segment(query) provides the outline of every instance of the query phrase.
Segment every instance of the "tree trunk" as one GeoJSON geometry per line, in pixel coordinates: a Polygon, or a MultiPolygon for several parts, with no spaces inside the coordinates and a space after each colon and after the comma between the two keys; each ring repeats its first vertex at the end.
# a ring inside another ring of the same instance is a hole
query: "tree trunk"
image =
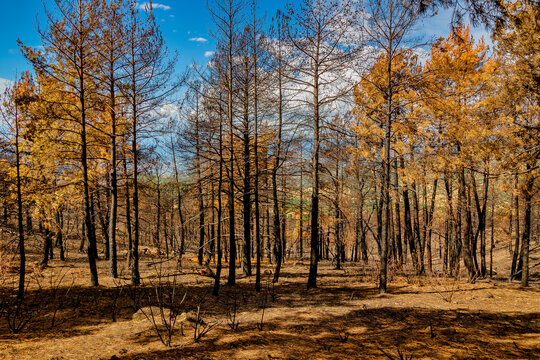
{"type": "Polygon", "coordinates": [[[25,286],[25,267],[26,259],[24,235],[23,218],[23,207],[21,185],[20,165],[19,132],[19,121],[18,112],[16,108],[15,113],[15,127],[16,133],[15,144],[16,166],[16,175],[17,197],[17,218],[18,232],[19,262],[19,279],[17,295],[17,300],[22,300],[24,296],[25,286]]]}
{"type": "Polygon", "coordinates": [[[318,72],[318,60],[317,58],[314,82],[314,97],[313,132],[313,138],[314,144],[312,164],[312,184],[311,215],[311,238],[310,245],[311,247],[310,266],[307,287],[308,289],[317,287],[317,280],[319,231],[319,151],[320,147],[319,132],[319,125],[320,121],[319,112],[319,95],[318,72]]]}
{"type": "Polygon", "coordinates": [[[126,259],[126,267],[129,271],[131,263],[131,258],[133,243],[131,221],[131,203],[130,199],[128,175],[127,164],[127,160],[125,156],[123,161],[125,180],[125,196],[126,208],[125,213],[126,211],[126,230],[128,237],[128,249],[126,259]]]}
{"type": "MultiPolygon", "coordinates": [[[[171,138],[171,146],[173,158],[176,185],[177,199],[179,222],[180,248],[178,252],[178,259],[177,263],[180,267],[182,264],[182,258],[184,253],[185,239],[185,228],[183,215],[182,208],[182,195],[181,191],[177,165],[174,146],[171,138]]],[[[221,152],[219,156],[222,156],[221,152]]]]}
{"type": "Polygon", "coordinates": [[[114,80],[111,84],[110,94],[111,108],[110,112],[111,122],[111,152],[110,156],[111,176],[111,193],[109,214],[110,216],[108,234],[110,249],[110,273],[111,277],[116,278],[118,277],[117,266],[117,254],[116,235],[118,194],[117,181],[117,162],[116,139],[116,104],[115,87],[114,80]]]}
{"type": "Polygon", "coordinates": [[[301,143],[300,148],[300,207],[299,212],[300,210],[299,219],[299,258],[303,260],[303,231],[304,227],[303,222],[303,147],[301,143]]]}
{"type": "Polygon", "coordinates": [[[522,191],[525,204],[524,223],[524,227],[522,237],[522,267],[521,286],[526,288],[529,284],[529,252],[531,229],[532,207],[532,203],[534,191],[534,176],[531,172],[531,165],[527,163],[527,171],[528,171],[525,185],[522,191]]]}
{"type": "Polygon", "coordinates": [[[472,220],[470,208],[470,191],[467,191],[467,185],[465,179],[465,172],[462,167],[458,175],[458,183],[459,187],[458,192],[458,207],[460,214],[465,218],[464,223],[465,227],[463,235],[463,255],[465,267],[467,268],[470,280],[474,279],[476,273],[471,252],[471,234],[472,220]]]}
{"type": "Polygon", "coordinates": [[[435,204],[437,189],[438,182],[438,178],[435,178],[433,182],[433,186],[431,198],[429,207],[429,211],[427,211],[427,237],[426,241],[427,263],[427,270],[429,273],[433,273],[432,262],[432,246],[431,239],[432,235],[433,217],[434,212],[435,208],[435,204]]]}
{"type": "Polygon", "coordinates": [[[222,200],[221,193],[222,195],[223,177],[223,166],[224,162],[223,157],[223,145],[222,130],[223,122],[221,108],[221,98],[220,96],[219,111],[220,120],[219,127],[219,164],[218,185],[217,194],[218,198],[217,221],[217,263],[213,289],[212,294],[217,297],[219,293],[221,274],[222,268],[222,245],[221,247],[222,239],[222,200]]]}
{"type": "MultiPolygon", "coordinates": [[[[138,158],[137,127],[137,106],[135,93],[133,94],[132,103],[132,143],[131,149],[132,153],[133,173],[132,175],[133,179],[133,236],[133,244],[130,258],[131,262],[130,266],[131,270],[131,281],[132,285],[140,285],[139,262],[139,254],[138,250],[139,246],[139,202],[138,179],[138,158]]],[[[135,76],[135,71],[133,68],[133,72],[132,76],[135,76]]],[[[135,88],[134,84],[131,85],[135,88]]]]}
{"type": "Polygon", "coordinates": [[[515,276],[517,267],[519,252],[520,254],[520,226],[519,203],[519,191],[518,193],[519,179],[517,172],[515,175],[514,198],[515,225],[515,241],[512,260],[510,280],[515,276]]]}
{"type": "Polygon", "coordinates": [[[160,235],[161,227],[161,188],[159,171],[157,167],[159,165],[156,165],[156,188],[157,192],[156,207],[156,222],[155,224],[156,228],[154,236],[154,246],[157,247],[158,251],[160,251],[161,243],[160,235]]]}
{"type": "Polygon", "coordinates": [[[55,217],[56,217],[57,229],[56,236],[57,234],[56,242],[56,246],[58,246],[60,250],[60,259],[61,261],[65,261],[65,251],[63,237],[63,215],[62,211],[57,211],[55,217]]]}
{"type": "MultiPolygon", "coordinates": [[[[86,114],[85,105],[84,90],[81,90],[80,100],[81,108],[81,130],[80,134],[81,140],[81,157],[83,184],[83,196],[85,215],[85,227],[88,246],[87,253],[91,276],[91,286],[99,286],[97,267],[96,265],[97,253],[97,247],[92,214],[92,209],[90,197],[87,156],[86,121],[86,114]]],[[[81,74],[80,84],[82,89],[84,89],[84,81],[82,73],[81,74]]]]}

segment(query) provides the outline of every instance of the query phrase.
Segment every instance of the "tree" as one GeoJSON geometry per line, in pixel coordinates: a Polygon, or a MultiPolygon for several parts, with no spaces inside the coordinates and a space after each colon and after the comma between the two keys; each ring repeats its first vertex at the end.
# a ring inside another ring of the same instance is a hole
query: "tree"
{"type": "Polygon", "coordinates": [[[227,171],[228,181],[228,204],[227,202],[229,221],[229,264],[228,285],[236,285],[236,247],[235,224],[235,192],[234,169],[234,140],[235,136],[234,111],[234,99],[237,88],[233,76],[236,72],[237,65],[236,58],[241,49],[238,32],[238,29],[242,21],[242,10],[244,6],[244,2],[240,0],[227,0],[223,2],[219,1],[213,3],[209,8],[216,30],[213,36],[217,42],[217,48],[224,53],[223,59],[222,74],[224,80],[222,84],[227,95],[227,113],[228,127],[229,155],[227,171]]]}
{"type": "MultiPolygon", "coordinates": [[[[427,96],[426,106],[433,115],[432,137],[437,148],[436,168],[444,173],[450,219],[454,233],[453,258],[451,272],[456,274],[461,250],[463,251],[464,262],[471,278],[481,273],[476,254],[478,238],[485,228],[486,200],[488,196],[484,195],[482,205],[476,192],[475,172],[471,171],[468,177],[467,169],[474,169],[487,163],[492,154],[492,147],[483,145],[488,141],[494,143],[494,124],[486,113],[485,108],[480,100],[485,97],[487,77],[491,68],[483,40],[475,44],[468,27],[458,27],[445,39],[440,39],[432,48],[430,57],[425,66],[425,71],[430,73],[428,84],[425,89],[427,96]],[[452,204],[451,185],[451,174],[457,175],[458,187],[457,207],[452,204]],[[480,226],[475,230],[472,218],[471,187],[476,197],[476,208],[480,226]],[[467,134],[462,133],[464,128],[468,129],[467,134]],[[455,213],[450,214],[451,209],[455,209],[455,213]]],[[[488,184],[486,179],[484,185],[486,193],[488,184]]]]}
{"type": "Polygon", "coordinates": [[[377,48],[380,52],[381,72],[375,87],[382,96],[383,100],[376,110],[379,114],[383,135],[382,173],[381,196],[379,203],[381,221],[380,246],[381,250],[380,256],[379,292],[385,293],[387,284],[387,268],[388,246],[390,227],[390,219],[392,215],[390,191],[391,185],[391,158],[393,123],[401,108],[394,103],[397,94],[404,85],[403,80],[395,76],[400,71],[395,69],[397,59],[403,56],[402,47],[413,47],[417,44],[407,42],[414,25],[419,17],[419,7],[410,2],[401,0],[373,0],[367,2],[367,10],[369,14],[363,27],[369,39],[377,48]]]}
{"type": "Polygon", "coordinates": [[[176,61],[176,56],[170,57],[168,50],[153,15],[151,5],[143,12],[139,12],[136,1],[130,1],[128,14],[126,19],[125,40],[127,49],[123,58],[124,65],[122,69],[124,80],[120,87],[122,94],[126,100],[128,108],[127,114],[131,123],[132,188],[133,222],[133,243],[130,256],[131,282],[137,286],[140,282],[138,249],[140,236],[139,205],[139,160],[141,129],[147,129],[155,119],[156,112],[166,101],[169,96],[177,89],[181,82],[174,79],[174,68],[176,61]]]}
{"type": "Polygon", "coordinates": [[[88,243],[88,257],[91,275],[91,282],[92,286],[98,286],[98,276],[96,264],[97,249],[90,196],[88,153],[88,127],[89,117],[95,96],[95,86],[92,75],[95,68],[94,50],[92,44],[98,19],[97,5],[94,1],[86,0],[79,0],[75,3],[63,0],[54,0],[55,13],[47,11],[48,30],[39,32],[44,47],[44,51],[37,51],[21,45],[27,59],[32,63],[37,74],[53,78],[58,84],[56,89],[61,95],[56,97],[56,102],[60,99],[70,100],[59,104],[64,112],[63,117],[67,122],[72,122],[76,124],[79,137],[80,157],[80,164],[82,171],[82,187],[86,236],[88,243]]]}
{"type": "Polygon", "coordinates": [[[102,2],[99,9],[99,27],[95,29],[97,42],[95,46],[98,68],[98,77],[105,88],[101,95],[103,110],[109,114],[110,128],[109,132],[110,140],[110,197],[108,229],[109,249],[106,249],[106,254],[110,254],[110,275],[114,278],[118,277],[117,266],[117,256],[116,233],[118,208],[117,141],[118,132],[117,115],[120,100],[118,88],[123,80],[124,74],[120,71],[124,65],[123,60],[126,54],[124,23],[127,9],[125,2],[121,0],[116,0],[108,2],[102,2]]]}
{"type": "Polygon", "coordinates": [[[343,72],[349,68],[356,56],[361,45],[360,39],[350,37],[355,33],[353,28],[355,16],[359,15],[356,8],[352,2],[328,0],[303,0],[300,4],[294,7],[289,4],[287,9],[288,25],[285,30],[285,36],[291,47],[291,61],[286,64],[290,68],[289,72],[298,76],[290,76],[291,82],[297,86],[302,95],[298,100],[301,104],[311,111],[311,125],[313,132],[311,215],[311,236],[310,241],[311,253],[310,268],[307,287],[314,289],[317,285],[318,249],[319,240],[320,150],[321,139],[320,135],[321,117],[325,109],[352,89],[351,84],[341,81],[344,79],[343,72]]]}
{"type": "Polygon", "coordinates": [[[11,131],[15,133],[14,143],[15,163],[15,178],[17,213],[17,225],[19,256],[19,278],[17,296],[17,300],[23,300],[25,289],[25,266],[26,260],[23,218],[22,176],[21,175],[21,154],[22,150],[21,131],[30,116],[29,112],[29,108],[36,99],[36,93],[35,85],[30,74],[26,71],[12,89],[6,90],[3,104],[0,109],[4,121],[9,126],[11,131]]]}
{"type": "MultiPolygon", "coordinates": [[[[537,163],[540,152],[538,132],[540,101],[540,76],[538,72],[540,66],[538,54],[540,50],[540,29],[538,25],[540,17],[540,12],[537,2],[527,0],[502,2],[508,19],[504,25],[494,33],[494,39],[496,43],[496,53],[500,57],[501,65],[497,70],[495,90],[495,102],[503,105],[502,114],[506,120],[509,138],[507,162],[506,166],[516,171],[516,183],[524,201],[524,225],[521,240],[521,250],[518,249],[519,237],[519,228],[516,229],[516,241],[515,254],[520,253],[521,273],[521,286],[528,286],[529,276],[529,243],[531,235],[532,211],[533,196],[537,191],[535,185],[538,175],[537,163]],[[524,171],[523,182],[519,185],[517,173],[524,171]]],[[[515,221],[520,221],[517,215],[515,221]]]]}

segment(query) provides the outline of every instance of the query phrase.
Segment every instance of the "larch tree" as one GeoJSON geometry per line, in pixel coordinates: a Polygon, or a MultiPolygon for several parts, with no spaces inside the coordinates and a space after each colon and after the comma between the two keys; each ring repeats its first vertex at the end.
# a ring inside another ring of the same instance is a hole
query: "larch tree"
{"type": "Polygon", "coordinates": [[[79,139],[78,143],[80,160],[86,236],[88,243],[88,255],[91,277],[91,283],[94,287],[99,285],[96,263],[97,248],[90,195],[88,148],[88,128],[90,119],[89,115],[94,104],[95,96],[95,85],[93,75],[95,71],[95,51],[93,47],[94,31],[97,27],[98,17],[98,5],[95,1],[87,0],[78,0],[74,2],[62,0],[54,0],[54,12],[46,10],[48,28],[39,32],[44,50],[37,50],[27,47],[22,47],[26,57],[32,63],[37,74],[43,74],[56,80],[58,84],[56,90],[62,95],[56,97],[64,111],[63,117],[66,122],[75,123],[79,139]]]}
{"type": "Polygon", "coordinates": [[[382,121],[383,140],[382,145],[384,150],[382,156],[382,175],[380,207],[381,224],[380,245],[381,249],[379,281],[379,292],[385,293],[387,284],[387,266],[388,246],[390,227],[390,217],[392,216],[390,191],[391,187],[391,157],[393,125],[394,119],[401,109],[394,102],[398,87],[403,85],[394,81],[396,58],[401,56],[400,49],[404,47],[413,47],[417,45],[408,41],[420,14],[420,9],[412,2],[401,0],[369,0],[366,5],[367,15],[363,28],[367,35],[369,43],[373,44],[383,55],[384,62],[383,66],[384,70],[383,79],[384,86],[378,90],[384,97],[384,102],[380,104],[379,110],[382,121]]]}
{"type": "MultiPolygon", "coordinates": [[[[540,107],[540,59],[538,55],[540,51],[540,10],[536,1],[521,0],[519,1],[505,1],[503,5],[507,16],[505,24],[494,35],[496,55],[500,58],[500,65],[496,74],[497,78],[494,93],[496,102],[502,106],[502,113],[508,125],[506,128],[510,139],[506,158],[510,160],[505,165],[515,172],[517,190],[516,197],[516,203],[518,194],[522,196],[524,202],[523,231],[521,235],[521,249],[518,249],[519,237],[519,226],[516,230],[516,246],[513,254],[519,254],[519,265],[514,269],[515,260],[513,261],[511,278],[515,275],[521,278],[521,286],[529,286],[529,253],[531,233],[533,197],[538,190],[536,185],[538,177],[538,157],[540,153],[538,132],[540,107]],[[518,176],[519,171],[523,173],[523,181],[519,183],[518,176]]],[[[520,216],[516,214],[516,222],[520,216]]]]}
{"type": "MultiPolygon", "coordinates": [[[[453,31],[447,39],[441,39],[432,48],[430,57],[426,64],[426,71],[431,74],[426,88],[427,96],[426,104],[433,116],[435,133],[438,143],[439,167],[444,174],[448,206],[453,225],[454,243],[452,247],[452,273],[456,272],[462,249],[464,262],[471,278],[479,274],[480,270],[476,256],[477,238],[472,219],[472,208],[468,189],[473,188],[475,173],[467,174],[466,168],[474,168],[486,162],[479,157],[483,155],[481,139],[486,140],[492,134],[487,132],[490,128],[489,119],[484,113],[484,109],[480,100],[485,96],[486,84],[485,79],[488,60],[486,53],[487,49],[483,41],[475,43],[468,28],[460,27],[453,31]],[[457,175],[458,187],[457,207],[452,204],[450,181],[453,174],[457,175]],[[456,210],[454,215],[450,213],[450,207],[456,210]],[[465,135],[463,131],[464,127],[469,130],[465,135]]],[[[479,220],[484,221],[485,203],[482,210],[481,206],[477,207],[479,220]]]]}

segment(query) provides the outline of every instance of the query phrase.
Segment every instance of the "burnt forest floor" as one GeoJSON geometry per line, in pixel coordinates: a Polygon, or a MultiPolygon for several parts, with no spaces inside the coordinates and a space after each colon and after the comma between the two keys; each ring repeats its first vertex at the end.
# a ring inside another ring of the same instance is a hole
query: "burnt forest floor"
{"type": "MultiPolygon", "coordinates": [[[[120,279],[114,280],[108,276],[108,262],[101,258],[98,263],[101,286],[95,288],[88,286],[89,274],[86,256],[71,249],[65,262],[53,259],[44,270],[36,264],[40,256],[37,248],[29,255],[27,295],[18,312],[12,293],[17,278],[16,257],[4,269],[0,284],[0,359],[328,359],[399,358],[426,359],[540,359],[540,298],[538,267],[531,270],[532,287],[524,289],[506,279],[508,252],[504,249],[496,249],[494,265],[495,277],[469,283],[464,279],[458,280],[435,273],[431,276],[414,276],[408,271],[390,269],[388,294],[379,295],[376,286],[376,268],[359,263],[346,262],[341,270],[335,270],[330,261],[321,261],[319,267],[318,288],[307,291],[306,284],[309,262],[290,259],[284,264],[279,283],[272,285],[270,271],[273,267],[265,259],[263,263],[262,292],[254,292],[255,276],[244,277],[239,267],[237,286],[225,286],[228,263],[224,263],[222,285],[219,298],[211,295],[213,280],[196,263],[196,258],[188,253],[179,269],[174,260],[159,263],[163,258],[143,254],[140,263],[142,285],[136,288],[130,286],[126,270],[120,270],[120,279]],[[177,307],[180,312],[195,312],[198,306],[205,326],[216,326],[195,342],[193,322],[177,321],[169,346],[162,345],[152,322],[137,309],[154,310],[157,326],[163,335],[166,331],[160,321],[156,304],[156,283],[168,281],[171,286],[175,280],[177,305],[185,293],[185,300],[177,307]],[[8,328],[8,319],[13,326],[28,321],[20,333],[15,334],[8,328]]],[[[125,268],[125,251],[120,253],[119,269],[125,268]]],[[[531,253],[533,265],[539,254],[531,253]]],[[[438,259],[433,268],[441,268],[438,259]]]]}

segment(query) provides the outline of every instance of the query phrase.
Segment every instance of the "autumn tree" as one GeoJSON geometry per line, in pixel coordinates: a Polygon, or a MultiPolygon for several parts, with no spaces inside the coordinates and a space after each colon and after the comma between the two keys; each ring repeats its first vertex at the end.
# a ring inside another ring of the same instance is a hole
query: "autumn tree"
{"type": "MultiPolygon", "coordinates": [[[[429,95],[426,104],[433,115],[434,129],[441,166],[439,168],[444,175],[450,226],[453,226],[452,233],[454,235],[451,266],[452,272],[456,273],[462,249],[465,265],[471,278],[480,272],[476,254],[478,236],[484,230],[485,218],[485,200],[483,206],[478,200],[476,208],[479,221],[479,228],[474,228],[471,202],[470,189],[476,194],[475,172],[471,171],[468,177],[467,168],[473,169],[484,165],[491,149],[482,145],[493,133],[488,132],[495,124],[485,115],[481,100],[486,90],[486,78],[489,67],[486,47],[482,41],[475,43],[467,27],[459,27],[445,39],[441,39],[432,47],[431,56],[426,65],[426,71],[431,72],[428,90],[429,95]],[[457,177],[458,193],[457,205],[453,204],[451,182],[454,173],[457,177]],[[466,136],[463,132],[464,128],[468,129],[466,136]]],[[[484,183],[487,192],[487,179],[484,183]]]]}
{"type": "Polygon", "coordinates": [[[494,101],[502,107],[502,113],[509,136],[509,141],[506,153],[509,161],[504,165],[516,173],[515,178],[518,192],[524,200],[524,223],[523,230],[520,240],[519,234],[519,226],[516,230],[516,245],[514,250],[515,254],[519,254],[521,268],[514,269],[515,260],[513,262],[511,278],[515,275],[521,275],[521,286],[528,286],[529,276],[529,252],[531,233],[533,198],[537,191],[539,143],[537,128],[539,123],[540,95],[539,57],[540,47],[540,30],[539,26],[540,12],[537,2],[524,0],[522,1],[504,2],[504,7],[507,18],[505,25],[495,32],[494,37],[496,44],[496,53],[500,58],[500,65],[497,70],[494,91],[494,101]],[[518,179],[518,173],[523,173],[521,183],[518,179]],[[522,243],[519,250],[519,239],[522,243]]]}
{"type": "Polygon", "coordinates": [[[391,157],[393,126],[394,121],[401,108],[395,104],[394,100],[400,86],[403,86],[403,82],[397,81],[395,76],[397,72],[395,66],[397,57],[402,56],[402,47],[413,47],[417,45],[408,41],[416,22],[419,18],[419,8],[414,3],[400,0],[375,0],[367,2],[366,7],[368,15],[362,29],[367,33],[369,41],[373,43],[380,53],[381,68],[384,69],[379,78],[375,88],[380,94],[383,100],[375,111],[379,114],[381,129],[383,133],[382,142],[383,151],[381,155],[382,165],[382,175],[380,207],[381,226],[380,239],[380,259],[379,290],[382,293],[386,292],[388,245],[390,228],[391,208],[390,190],[391,186],[391,157]]]}
{"type": "Polygon", "coordinates": [[[75,2],[60,0],[54,0],[54,11],[47,11],[48,28],[40,32],[41,41],[44,47],[43,51],[22,46],[23,51],[28,60],[32,63],[37,74],[54,78],[58,82],[56,101],[60,102],[63,112],[62,116],[66,122],[76,124],[75,130],[79,136],[78,142],[82,182],[86,236],[88,243],[88,257],[91,275],[91,285],[98,286],[98,277],[96,263],[97,249],[90,195],[90,191],[88,155],[88,125],[95,97],[95,83],[92,75],[95,69],[95,61],[93,45],[94,33],[98,20],[97,3],[89,0],[79,0],[75,2]],[[59,99],[68,100],[63,102],[59,99]]]}

